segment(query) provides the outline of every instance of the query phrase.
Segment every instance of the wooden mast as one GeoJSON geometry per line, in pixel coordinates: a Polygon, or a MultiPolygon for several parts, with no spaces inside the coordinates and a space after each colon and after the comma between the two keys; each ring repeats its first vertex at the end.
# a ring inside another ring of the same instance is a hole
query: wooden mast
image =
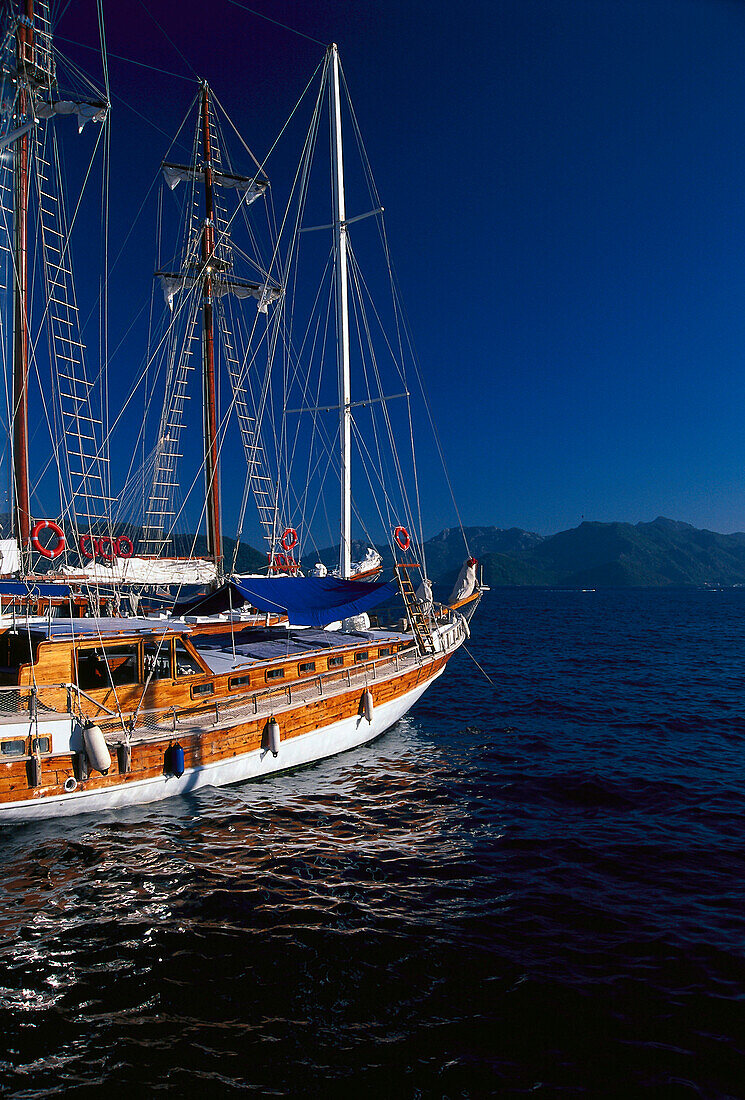
{"type": "Polygon", "coordinates": [[[348,304],[347,235],[345,204],[338,46],[332,44],[329,48],[331,55],[333,79],[332,87],[333,95],[332,105],[333,139],[331,143],[334,210],[334,236],[336,268],[335,276],[337,325],[337,354],[340,410],[341,476],[340,577],[349,579],[351,572],[351,417],[350,348],[348,304]]]}
{"type": "Polygon", "coordinates": [[[223,575],[223,558],[220,513],[217,425],[214,349],[213,278],[215,263],[215,229],[212,154],[209,111],[209,86],[203,81],[201,98],[205,201],[205,220],[202,238],[203,284],[203,357],[204,427],[204,458],[206,485],[207,531],[208,553],[214,558],[218,581],[223,575]]]}
{"type": "MultiPolygon", "coordinates": [[[[29,135],[27,131],[19,136],[15,144],[14,169],[14,250],[13,405],[13,463],[14,533],[19,544],[24,570],[29,566],[30,546],[30,499],[28,465],[28,257],[27,222],[29,180],[29,135]]],[[[33,0],[25,0],[25,17],[18,20],[16,34],[18,79],[19,83],[18,116],[20,121],[24,121],[28,112],[28,73],[33,64],[33,0]]]]}

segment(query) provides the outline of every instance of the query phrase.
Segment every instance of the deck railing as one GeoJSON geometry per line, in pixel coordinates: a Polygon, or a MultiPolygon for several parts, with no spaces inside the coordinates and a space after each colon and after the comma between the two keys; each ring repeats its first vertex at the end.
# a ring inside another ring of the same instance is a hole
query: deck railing
{"type": "Polygon", "coordinates": [[[356,686],[363,689],[380,679],[432,663],[440,654],[449,652],[465,637],[466,631],[462,617],[451,619],[440,633],[442,648],[434,654],[422,654],[416,645],[382,658],[378,658],[270,688],[232,693],[225,699],[205,701],[190,707],[176,706],[140,710],[134,719],[126,712],[119,715],[73,683],[0,686],[0,718],[28,718],[30,723],[37,723],[45,717],[68,716],[73,720],[93,718],[107,735],[121,735],[126,729],[138,736],[157,735],[208,723],[216,727],[244,717],[268,716],[301,703],[341,694],[356,686]],[[91,706],[84,708],[82,699],[91,706]]]}

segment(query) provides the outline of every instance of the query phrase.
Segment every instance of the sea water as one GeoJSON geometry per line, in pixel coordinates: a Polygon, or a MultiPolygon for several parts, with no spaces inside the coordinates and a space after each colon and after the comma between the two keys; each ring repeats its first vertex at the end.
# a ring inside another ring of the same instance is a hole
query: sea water
{"type": "Polygon", "coordinates": [[[592,1096],[603,1097],[743,1097],[745,1088],[745,590],[559,591],[506,589],[490,592],[473,622],[470,642],[410,715],[372,745],[284,777],[109,814],[0,830],[0,1094],[20,1098],[60,1095],[366,1097],[592,1096]]]}

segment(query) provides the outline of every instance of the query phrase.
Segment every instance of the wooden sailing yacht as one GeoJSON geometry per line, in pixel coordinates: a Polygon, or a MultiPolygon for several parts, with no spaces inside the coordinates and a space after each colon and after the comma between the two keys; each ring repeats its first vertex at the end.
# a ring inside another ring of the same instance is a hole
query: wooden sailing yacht
{"type": "MultiPolygon", "coordinates": [[[[288,770],[369,742],[395,723],[436,679],[469,634],[464,609],[474,607],[480,593],[469,573],[455,608],[434,603],[425,582],[416,593],[414,577],[424,569],[404,515],[393,516],[391,535],[396,554],[392,581],[353,580],[351,455],[355,421],[352,387],[349,292],[349,220],[346,214],[339,55],[335,44],[326,51],[316,115],[330,102],[333,208],[331,231],[338,398],[328,409],[338,417],[341,531],[338,575],[303,576],[293,568],[271,568],[279,546],[288,554],[299,537],[294,527],[278,525],[275,505],[270,531],[269,576],[230,579],[210,597],[209,628],[188,618],[24,617],[0,629],[0,823],[95,812],[159,799],[208,785],[226,784],[288,770]],[[235,624],[231,612],[242,604],[283,626],[235,624]]],[[[214,208],[215,166],[210,133],[210,88],[201,85],[202,158],[198,164],[167,166],[204,187],[204,215],[197,238],[198,254],[184,270],[159,272],[178,292],[198,294],[202,325],[202,376],[206,400],[204,460],[211,558],[221,566],[219,475],[220,428],[214,389],[213,323],[216,302],[234,280],[219,253],[223,244],[214,208]]],[[[44,78],[48,119],[57,110],[50,60],[43,62],[34,0],[25,0],[24,12],[14,12],[15,61],[5,66],[19,90],[12,134],[17,191],[23,184],[25,140],[40,124],[30,107],[44,78]]],[[[232,284],[265,308],[268,296],[282,300],[282,284],[264,279],[232,284]]],[[[22,487],[17,490],[15,509],[21,547],[32,537],[30,502],[22,487]]],[[[27,373],[21,354],[16,409],[23,407],[27,373]]],[[[368,391],[361,406],[386,406],[387,396],[376,398],[368,391]]],[[[21,216],[16,219],[17,254],[23,251],[21,216]]],[[[22,485],[22,459],[16,458],[16,483],[22,485]]],[[[17,315],[17,344],[26,322],[17,315]]],[[[16,282],[22,290],[22,266],[16,265],[16,282]]],[[[15,451],[26,446],[19,434],[15,451]]]]}

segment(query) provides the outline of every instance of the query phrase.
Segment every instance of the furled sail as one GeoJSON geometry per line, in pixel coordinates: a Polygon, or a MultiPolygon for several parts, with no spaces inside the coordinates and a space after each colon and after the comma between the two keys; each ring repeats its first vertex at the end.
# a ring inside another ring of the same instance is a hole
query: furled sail
{"type": "Polygon", "coordinates": [[[56,114],[62,116],[76,114],[78,121],[78,129],[80,133],[88,121],[101,122],[105,120],[108,109],[106,103],[86,101],[60,100],[49,102],[38,98],[34,100],[33,107],[34,114],[37,119],[47,119],[52,117],[56,114]]]}
{"type": "Polygon", "coordinates": [[[476,570],[477,560],[471,556],[464,564],[461,569],[448,602],[451,605],[467,598],[472,594],[476,586],[476,570]]]}
{"type": "MultiPolygon", "coordinates": [[[[212,294],[217,298],[231,292],[237,299],[255,298],[258,302],[258,312],[268,313],[268,306],[279,298],[282,288],[270,283],[252,283],[231,278],[215,280],[212,286],[212,294]]],[[[157,275],[160,280],[166,302],[172,311],[175,296],[178,292],[185,289],[189,290],[198,285],[202,286],[203,278],[198,274],[175,274],[158,272],[157,275]]]]}
{"type": "MultiPolygon", "coordinates": [[[[261,177],[249,177],[218,171],[213,171],[212,182],[224,188],[241,191],[245,193],[244,201],[248,204],[253,203],[264,194],[268,186],[268,181],[261,177]]],[[[163,162],[162,167],[163,175],[170,189],[174,190],[180,182],[192,180],[204,180],[204,166],[187,166],[163,162]]]]}
{"type": "Polygon", "coordinates": [[[130,558],[116,558],[109,564],[93,562],[84,567],[68,566],[61,567],[61,573],[67,576],[83,577],[93,583],[117,583],[141,585],[184,585],[213,583],[216,578],[216,567],[214,561],[199,558],[179,559],[155,559],[134,556],[130,558]]]}

